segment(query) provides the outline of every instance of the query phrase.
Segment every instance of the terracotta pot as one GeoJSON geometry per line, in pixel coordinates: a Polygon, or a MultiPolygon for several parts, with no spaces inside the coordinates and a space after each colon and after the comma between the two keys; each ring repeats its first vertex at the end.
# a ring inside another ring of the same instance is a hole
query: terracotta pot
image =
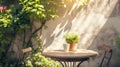
{"type": "Polygon", "coordinates": [[[77,49],[77,43],[74,43],[70,44],[69,52],[70,51],[76,51],[77,49]]]}

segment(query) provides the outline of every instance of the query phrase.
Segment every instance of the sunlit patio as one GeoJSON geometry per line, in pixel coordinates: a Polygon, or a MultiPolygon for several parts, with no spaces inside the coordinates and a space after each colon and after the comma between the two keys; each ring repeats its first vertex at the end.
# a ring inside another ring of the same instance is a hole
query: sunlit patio
{"type": "Polygon", "coordinates": [[[120,32],[119,28],[120,22],[120,0],[58,0],[60,1],[52,0],[15,0],[10,2],[6,0],[1,0],[3,1],[0,1],[0,50],[0,62],[0,67],[120,67],[120,57],[119,59],[120,53],[120,32]],[[73,43],[77,43],[77,47],[74,47],[77,49],[70,49],[73,43]],[[74,37],[73,33],[76,37],[74,38],[75,42],[72,42],[72,37],[74,37]],[[71,35],[67,36],[68,33],[72,33],[72,35],[71,35]],[[109,55],[107,57],[107,59],[105,55],[109,55]],[[71,39],[69,39],[69,36],[70,36],[71,39]]]}

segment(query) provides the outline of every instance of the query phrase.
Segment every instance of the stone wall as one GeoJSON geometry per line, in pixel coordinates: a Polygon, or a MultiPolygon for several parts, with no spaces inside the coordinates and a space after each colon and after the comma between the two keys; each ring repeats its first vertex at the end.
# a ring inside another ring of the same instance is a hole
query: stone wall
{"type": "Polygon", "coordinates": [[[63,49],[63,44],[65,44],[66,43],[64,39],[64,34],[69,31],[76,32],[80,35],[80,40],[78,48],[90,49],[98,51],[100,54],[96,59],[91,59],[90,62],[85,62],[80,66],[83,67],[98,67],[99,63],[101,59],[102,55],[100,55],[104,52],[100,52],[102,51],[98,49],[98,46],[105,44],[111,47],[112,47],[113,51],[113,55],[110,65],[111,63],[111,67],[120,67],[120,57],[119,59],[120,53],[120,49],[117,48],[115,40],[118,37],[120,37],[120,32],[119,28],[120,22],[120,0],[90,0],[90,1],[89,5],[85,7],[81,7],[79,4],[79,0],[68,0],[65,4],[66,8],[62,9],[59,10],[59,15],[61,16],[53,21],[54,20],[47,22],[48,28],[42,31],[42,38],[43,42],[42,43],[44,46],[46,50],[49,49],[53,50],[56,49],[63,49]]]}

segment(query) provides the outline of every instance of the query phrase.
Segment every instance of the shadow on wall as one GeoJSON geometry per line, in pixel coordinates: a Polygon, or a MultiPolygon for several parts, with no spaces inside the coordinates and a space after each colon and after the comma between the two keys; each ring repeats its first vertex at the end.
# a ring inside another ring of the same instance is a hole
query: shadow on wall
{"type": "Polygon", "coordinates": [[[102,56],[103,52],[101,52],[102,51],[98,49],[98,47],[103,45],[104,44],[108,45],[109,46],[113,49],[113,56],[111,60],[110,65],[109,67],[120,67],[120,61],[119,63],[120,59],[119,56],[120,58],[120,49],[118,49],[116,42],[116,38],[120,37],[120,29],[119,31],[120,25],[119,27],[120,23],[120,0],[118,0],[117,3],[114,8],[112,12],[108,18],[108,19],[102,28],[96,36],[92,43],[91,42],[91,47],[90,45],[89,49],[98,50],[98,51],[100,54],[101,55],[97,58],[99,59],[96,59],[96,62],[99,64],[101,60],[100,57],[103,57],[102,56]]]}
{"type": "Polygon", "coordinates": [[[66,5],[65,3],[66,8],[60,9],[59,10],[59,16],[61,16],[53,21],[52,20],[48,22],[47,21],[48,29],[44,30],[43,31],[44,34],[42,34],[43,38],[43,44],[45,44],[45,47],[49,47],[52,43],[53,45],[54,43],[54,47],[58,47],[58,48],[61,46],[56,46],[58,45],[62,42],[59,41],[63,40],[64,34],[69,31],[70,31],[72,27],[72,23],[74,19],[75,19],[78,14],[77,12],[81,10],[80,4],[79,6],[76,2],[75,4],[75,1],[66,1],[66,5]],[[58,42],[57,45],[55,45],[56,42],[58,42]],[[57,39],[58,38],[60,39],[57,39]]]}
{"type": "Polygon", "coordinates": [[[44,43],[46,47],[54,43],[53,41],[55,40],[59,42],[61,42],[60,38],[61,39],[63,40],[64,33],[68,32],[69,31],[74,31],[79,33],[80,34],[81,42],[80,44],[84,46],[86,44],[90,44],[86,46],[89,47],[91,43],[95,36],[102,27],[106,22],[107,18],[108,18],[110,13],[111,13],[112,9],[114,6],[112,2],[111,1],[111,5],[107,6],[106,4],[108,4],[110,0],[107,0],[108,2],[99,0],[97,2],[96,0],[94,4],[94,1],[91,1],[89,5],[86,7],[81,8],[81,5],[80,7],[79,2],[67,2],[66,7],[66,9],[65,10],[61,10],[59,11],[60,15],[61,16],[57,19],[53,21],[49,21],[47,24],[49,28],[46,30],[44,30],[42,36],[43,34],[43,42],[44,40],[43,45],[44,43]],[[59,38],[59,40],[56,39],[59,38]],[[89,43],[86,43],[87,42],[89,43]]]}
{"type": "MultiPolygon", "coordinates": [[[[64,40],[64,35],[65,33],[71,31],[75,31],[76,33],[76,31],[80,34],[81,38],[81,40],[85,40],[84,37],[85,36],[87,37],[87,35],[84,35],[87,31],[88,32],[90,31],[87,29],[91,28],[93,29],[92,26],[92,24],[96,22],[95,21],[91,21],[92,19],[92,17],[97,17],[92,13],[91,12],[93,11],[92,8],[90,9],[92,10],[88,9],[89,7],[85,6],[87,7],[81,7],[80,4],[79,0],[74,0],[74,1],[72,0],[72,3],[71,1],[67,1],[65,4],[66,8],[64,10],[60,9],[59,12],[60,17],[53,21],[51,21],[47,22],[47,24],[49,28],[47,30],[43,30],[42,39],[43,37],[42,41],[43,39],[43,46],[44,44],[46,48],[55,45],[53,46],[57,48],[55,49],[60,48],[64,45],[62,44],[65,43],[64,40]],[[92,23],[89,22],[94,22],[92,23]],[[89,25],[89,28],[88,27],[89,25]]],[[[93,6],[91,3],[90,6],[91,7],[93,6]]],[[[98,26],[96,25],[95,27],[97,28],[98,26]]],[[[98,15],[97,18],[99,17],[98,15]]],[[[53,48],[48,48],[51,49],[53,48]]]]}

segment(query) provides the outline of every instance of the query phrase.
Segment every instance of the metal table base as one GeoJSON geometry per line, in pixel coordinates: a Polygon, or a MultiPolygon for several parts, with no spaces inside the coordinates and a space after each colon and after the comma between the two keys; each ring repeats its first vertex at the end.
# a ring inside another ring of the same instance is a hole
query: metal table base
{"type": "Polygon", "coordinates": [[[69,62],[63,61],[64,62],[60,61],[59,62],[61,63],[62,67],[80,67],[80,64],[85,61],[89,60],[89,58],[86,58],[81,61],[77,62],[71,62],[73,61],[69,62]]]}

